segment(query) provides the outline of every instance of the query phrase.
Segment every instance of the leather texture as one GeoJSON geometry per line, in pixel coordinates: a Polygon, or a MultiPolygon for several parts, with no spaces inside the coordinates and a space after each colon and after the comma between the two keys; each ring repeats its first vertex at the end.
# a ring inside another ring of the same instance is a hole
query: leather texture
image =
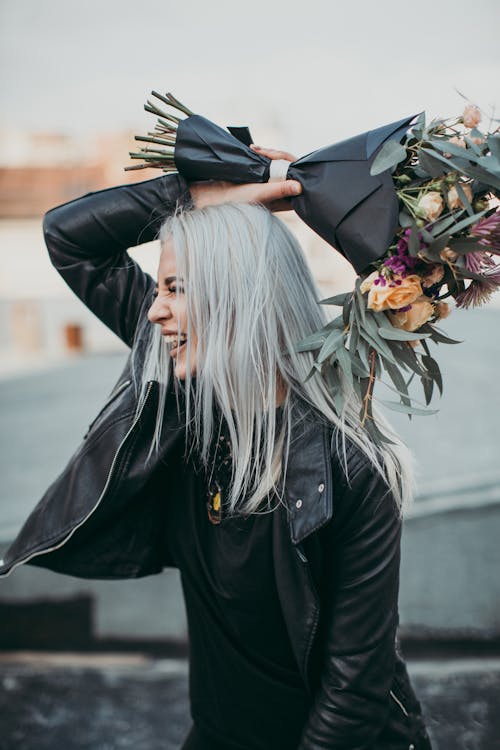
{"type": "MultiPolygon", "coordinates": [[[[382,479],[353,444],[346,445],[347,477],[342,464],[336,436],[325,422],[303,404],[296,403],[287,473],[282,481],[287,512],[273,514],[274,575],[294,654],[311,696],[311,712],[298,750],[363,750],[430,749],[417,700],[396,647],[401,518],[382,479]]],[[[185,445],[182,405],[174,391],[168,393],[160,451],[148,458],[158,396],[158,383],[151,382],[143,410],[138,413],[132,368],[141,366],[145,338],[140,335],[155,283],[127,254],[127,248],[155,237],[163,220],[186,198],[186,185],[177,174],[90,194],[50,211],[44,219],[45,236],[52,262],[79,298],[133,350],[112,393],[60,476],[55,480],[27,520],[0,567],[1,576],[25,562],[83,578],[123,578],[151,575],[172,564],[165,538],[168,497],[163,479],[168,471],[170,493],[186,493],[179,467],[185,445]]]]}

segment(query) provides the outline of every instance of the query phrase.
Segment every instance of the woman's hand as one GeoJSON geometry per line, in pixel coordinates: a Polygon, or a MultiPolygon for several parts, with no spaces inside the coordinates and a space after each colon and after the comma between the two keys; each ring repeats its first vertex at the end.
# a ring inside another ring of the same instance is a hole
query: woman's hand
{"type": "MultiPolygon", "coordinates": [[[[290,198],[299,195],[302,191],[302,187],[297,180],[285,180],[275,182],[261,183],[249,183],[238,185],[228,182],[208,182],[192,183],[189,187],[194,204],[197,208],[229,202],[262,203],[273,211],[291,210],[290,198]]],[[[271,159],[282,159],[288,161],[294,161],[295,157],[287,152],[263,148],[251,144],[252,150],[271,159]]]]}

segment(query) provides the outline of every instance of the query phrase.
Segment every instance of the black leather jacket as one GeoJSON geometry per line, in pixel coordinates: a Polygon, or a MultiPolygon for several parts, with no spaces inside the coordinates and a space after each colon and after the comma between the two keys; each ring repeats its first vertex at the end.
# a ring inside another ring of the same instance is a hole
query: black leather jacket
{"type": "MultiPolygon", "coordinates": [[[[288,513],[273,513],[273,550],[278,591],[294,654],[311,696],[311,712],[298,750],[429,749],[417,701],[396,648],[401,520],[387,487],[362,454],[351,444],[347,450],[349,482],[342,469],[329,426],[302,404],[296,405],[287,476],[283,479],[288,513]]],[[[158,483],[167,468],[171,473],[174,492],[182,492],[182,474],[178,469],[184,446],[184,428],[175,408],[167,409],[159,453],[147,458],[156,411],[158,384],[151,381],[141,413],[137,414],[131,357],[116,386],[62,474],[51,485],[10,548],[0,568],[2,576],[24,562],[76,576],[94,578],[125,578],[155,574],[171,564],[165,542],[165,486],[158,483]]],[[[154,238],[161,222],[174,208],[187,186],[175,175],[93,193],[48,212],[43,228],[52,262],[80,299],[134,351],[134,367],[140,367],[143,338],[136,335],[150,305],[154,282],[126,253],[127,248],[154,238]]]]}

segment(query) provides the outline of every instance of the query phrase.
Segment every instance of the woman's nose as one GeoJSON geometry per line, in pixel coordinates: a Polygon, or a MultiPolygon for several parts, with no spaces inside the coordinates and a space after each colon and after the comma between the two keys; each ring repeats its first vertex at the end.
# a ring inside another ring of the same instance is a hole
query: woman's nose
{"type": "Polygon", "coordinates": [[[148,311],[148,318],[150,322],[155,323],[159,323],[164,320],[172,317],[171,311],[168,305],[164,300],[162,301],[160,297],[156,297],[148,311]]]}

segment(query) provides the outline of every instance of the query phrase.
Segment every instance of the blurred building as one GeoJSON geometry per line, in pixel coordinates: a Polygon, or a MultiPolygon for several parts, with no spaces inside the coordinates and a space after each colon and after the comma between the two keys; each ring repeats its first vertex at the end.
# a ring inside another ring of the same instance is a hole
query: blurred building
{"type": "MultiPolygon", "coordinates": [[[[51,266],[45,247],[41,230],[43,214],[50,208],[89,192],[128,182],[133,182],[158,176],[157,170],[123,171],[129,152],[134,147],[133,134],[128,132],[101,134],[86,138],[53,133],[23,133],[0,130],[0,373],[43,364],[83,349],[90,351],[114,350],[122,345],[74,296],[51,266]]],[[[348,264],[314,233],[293,213],[282,214],[284,220],[297,235],[309,258],[318,282],[327,295],[351,287],[353,273],[348,264]]],[[[150,274],[156,274],[158,248],[144,245],[133,251],[133,255],[150,274]]],[[[269,133],[270,143],[280,139],[275,133],[269,133]]]]}

